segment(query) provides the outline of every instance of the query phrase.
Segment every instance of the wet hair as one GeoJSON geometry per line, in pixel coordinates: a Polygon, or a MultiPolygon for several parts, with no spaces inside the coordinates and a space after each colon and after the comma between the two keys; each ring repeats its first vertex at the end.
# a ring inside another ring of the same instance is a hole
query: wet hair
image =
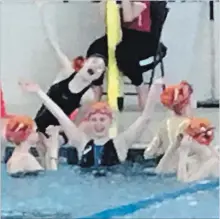
{"type": "Polygon", "coordinates": [[[6,140],[17,145],[18,145],[24,141],[28,138],[32,131],[34,126],[34,122],[30,117],[26,116],[19,116],[17,115],[10,118],[9,119],[6,125],[6,130],[5,134],[6,140]]]}

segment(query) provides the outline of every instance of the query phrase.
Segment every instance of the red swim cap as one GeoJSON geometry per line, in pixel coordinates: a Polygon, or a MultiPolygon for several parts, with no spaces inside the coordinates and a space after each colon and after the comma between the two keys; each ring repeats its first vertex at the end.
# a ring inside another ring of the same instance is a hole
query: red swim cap
{"type": "Polygon", "coordinates": [[[82,56],[80,56],[76,57],[73,61],[73,67],[77,73],[81,68],[82,68],[84,64],[86,59],[82,56]]]}

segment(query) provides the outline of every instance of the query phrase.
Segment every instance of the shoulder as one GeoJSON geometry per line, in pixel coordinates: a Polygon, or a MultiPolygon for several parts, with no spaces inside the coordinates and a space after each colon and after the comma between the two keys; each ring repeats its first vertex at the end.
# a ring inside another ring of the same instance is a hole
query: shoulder
{"type": "Polygon", "coordinates": [[[55,79],[52,84],[56,84],[62,81],[67,79],[72,76],[75,75],[75,71],[74,73],[72,69],[71,73],[70,71],[67,71],[64,69],[60,71],[57,75],[55,79]]]}

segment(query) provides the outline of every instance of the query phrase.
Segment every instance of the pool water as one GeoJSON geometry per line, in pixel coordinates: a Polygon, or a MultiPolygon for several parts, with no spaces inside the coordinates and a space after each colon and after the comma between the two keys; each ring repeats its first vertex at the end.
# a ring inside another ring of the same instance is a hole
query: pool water
{"type": "Polygon", "coordinates": [[[187,219],[198,218],[203,219],[219,218],[219,187],[210,191],[200,191],[194,194],[190,194],[178,197],[178,198],[165,201],[164,202],[155,204],[145,209],[140,210],[132,214],[120,218],[157,218],[170,219],[183,218],[187,219]]]}
{"type": "MultiPolygon", "coordinates": [[[[58,172],[49,172],[42,174],[37,177],[17,178],[12,178],[7,175],[5,165],[1,166],[2,188],[2,216],[12,216],[25,219],[40,218],[68,219],[77,218],[81,218],[85,216],[92,215],[96,212],[137,201],[156,194],[178,190],[186,187],[186,185],[176,181],[175,177],[171,176],[156,176],[145,172],[142,165],[129,163],[110,169],[105,177],[96,177],[88,171],[81,171],[79,167],[73,166],[61,165],[58,172]]],[[[183,215],[178,214],[178,211],[185,212],[191,219],[197,212],[191,205],[197,206],[199,210],[204,211],[205,202],[207,205],[208,213],[200,215],[206,215],[210,218],[217,215],[218,209],[218,198],[217,191],[209,191],[204,193],[200,193],[192,195],[193,201],[188,200],[190,196],[164,202],[159,206],[156,204],[147,209],[143,209],[134,213],[132,216],[127,215],[126,217],[147,217],[149,218],[166,216],[169,217],[175,215],[175,218],[179,218],[183,215]],[[168,212],[164,213],[167,208],[168,212]]]]}

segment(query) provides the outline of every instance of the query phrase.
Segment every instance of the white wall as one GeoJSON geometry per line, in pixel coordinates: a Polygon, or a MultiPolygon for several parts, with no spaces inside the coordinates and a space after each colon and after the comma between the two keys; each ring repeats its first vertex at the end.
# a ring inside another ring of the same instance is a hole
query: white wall
{"type": "MultiPolygon", "coordinates": [[[[50,84],[59,68],[54,53],[48,45],[44,37],[39,17],[38,11],[32,3],[21,3],[0,3],[1,17],[0,21],[1,27],[1,45],[1,79],[3,86],[6,101],[9,106],[9,111],[17,111],[12,107],[17,104],[25,105],[30,104],[35,107],[37,99],[30,95],[24,94],[20,91],[17,85],[19,78],[26,78],[34,80],[38,82],[45,88],[50,84]]],[[[203,99],[208,97],[210,86],[210,58],[209,47],[210,47],[208,23],[208,10],[207,3],[173,3],[169,5],[171,9],[164,28],[163,41],[168,47],[168,55],[165,61],[167,80],[170,83],[176,82],[182,79],[188,80],[194,85],[196,99],[203,99]]],[[[58,39],[62,48],[70,58],[85,53],[89,43],[102,34],[104,30],[104,22],[99,16],[98,4],[93,4],[83,1],[81,2],[73,2],[68,4],[54,3],[46,6],[47,14],[57,32],[58,39]]]]}
{"type": "MultiPolygon", "coordinates": [[[[45,88],[49,86],[58,72],[59,68],[56,57],[46,40],[42,28],[38,11],[35,5],[31,3],[2,3],[1,8],[1,80],[4,91],[5,99],[7,103],[9,111],[23,111],[23,107],[14,109],[16,105],[20,105],[24,106],[31,105],[32,110],[40,102],[32,95],[28,95],[21,92],[16,82],[21,78],[31,79],[40,83],[43,88],[45,88]]],[[[55,3],[46,5],[45,8],[47,16],[57,33],[58,38],[63,51],[71,58],[81,54],[85,54],[86,49],[91,41],[104,32],[104,22],[99,21],[98,13],[99,11],[97,5],[92,5],[88,2],[76,3],[78,2],[69,4],[55,3]],[[81,19],[84,23],[84,25],[79,25],[81,19]]]]}

